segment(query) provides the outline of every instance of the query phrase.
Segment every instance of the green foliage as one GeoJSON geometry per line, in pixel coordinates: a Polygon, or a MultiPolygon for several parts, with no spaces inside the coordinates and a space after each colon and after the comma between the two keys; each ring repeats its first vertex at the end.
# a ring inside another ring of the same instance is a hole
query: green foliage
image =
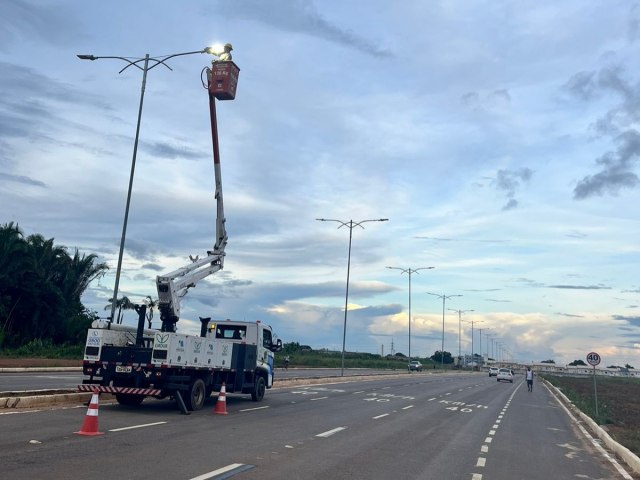
{"type": "Polygon", "coordinates": [[[437,351],[430,357],[433,362],[437,364],[450,364],[454,363],[454,360],[450,352],[444,351],[444,353],[441,352],[441,351],[437,351]]]}
{"type": "Polygon", "coordinates": [[[84,344],[74,344],[55,345],[49,340],[34,339],[16,348],[10,349],[3,349],[1,356],[11,358],[29,358],[66,359],[81,359],[83,356],[84,344]]]}
{"type": "Polygon", "coordinates": [[[555,364],[555,361],[551,359],[546,359],[548,360],[544,360],[539,363],[542,363],[555,364]]]}
{"type": "Polygon", "coordinates": [[[578,359],[568,364],[570,366],[586,366],[586,363],[582,360],[578,359]]]}
{"type": "Polygon", "coordinates": [[[94,315],[86,311],[81,302],[81,296],[92,281],[103,276],[108,268],[105,263],[96,263],[97,256],[80,254],[77,249],[71,256],[65,247],[54,245],[54,238],[46,239],[39,233],[25,237],[18,226],[12,222],[0,226],[0,341],[7,347],[17,347],[35,340],[48,341],[56,345],[81,341],[81,331],[86,329],[94,315]]]}
{"type": "MultiPolygon", "coordinates": [[[[301,346],[295,342],[283,344],[283,350],[277,353],[275,361],[276,367],[280,367],[284,365],[284,356],[289,355],[290,359],[289,367],[322,368],[341,368],[342,364],[342,356],[341,352],[322,350],[313,350],[308,346],[301,346]]],[[[366,353],[345,352],[345,360],[344,364],[345,368],[368,368],[402,370],[407,370],[407,358],[395,357],[390,356],[382,357],[376,354],[366,353]]],[[[416,358],[422,362],[424,367],[428,364],[433,363],[429,360],[416,358]]]]}

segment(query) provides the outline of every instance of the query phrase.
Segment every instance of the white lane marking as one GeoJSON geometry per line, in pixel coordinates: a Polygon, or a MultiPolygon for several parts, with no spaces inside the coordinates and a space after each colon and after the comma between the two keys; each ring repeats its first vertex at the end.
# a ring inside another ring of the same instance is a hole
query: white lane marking
{"type": "Polygon", "coordinates": [[[496,420],[496,424],[500,424],[501,422],[501,420],[496,420]]]}
{"type": "Polygon", "coordinates": [[[496,431],[494,430],[490,430],[489,435],[495,435],[496,431]]]}
{"type": "Polygon", "coordinates": [[[32,413],[39,412],[42,410],[31,410],[27,411],[15,411],[5,412],[1,412],[0,415],[4,415],[19,414],[32,413]]]}
{"type": "Polygon", "coordinates": [[[473,473],[472,476],[472,480],[482,480],[483,477],[482,474],[473,473]]]}
{"type": "Polygon", "coordinates": [[[330,398],[326,396],[324,397],[319,397],[310,399],[310,401],[313,401],[325,399],[330,398]]]}
{"type": "MultiPolygon", "coordinates": [[[[253,411],[258,410],[270,408],[270,406],[259,406],[261,407],[257,407],[244,409],[238,410],[241,412],[253,411]]],[[[294,403],[296,402],[291,402],[294,403]]]]}
{"type": "Polygon", "coordinates": [[[108,431],[113,432],[123,431],[128,430],[147,427],[152,426],[164,424],[168,423],[165,421],[160,421],[162,422],[157,422],[153,423],[145,424],[131,426],[108,430],[108,431]]]}
{"type": "Polygon", "coordinates": [[[371,417],[374,419],[379,419],[385,417],[389,415],[387,412],[386,414],[384,414],[377,416],[371,417]]]}
{"type": "Polygon", "coordinates": [[[389,389],[392,387],[388,386],[387,387],[383,387],[382,390],[389,389]]]}
{"type": "Polygon", "coordinates": [[[348,427],[337,427],[337,428],[315,435],[318,437],[326,438],[339,432],[346,429],[348,427]]]}
{"type": "Polygon", "coordinates": [[[488,453],[489,448],[488,447],[487,445],[482,445],[481,448],[481,452],[484,453],[488,453]]]}
{"type": "Polygon", "coordinates": [[[428,399],[429,403],[430,402],[436,399],[435,397],[428,399]]]}
{"type": "Polygon", "coordinates": [[[451,395],[451,392],[447,393],[443,394],[446,396],[451,395]]]}
{"type": "Polygon", "coordinates": [[[409,405],[409,406],[404,407],[401,409],[406,410],[414,407],[413,405],[409,405]]]}
{"type": "Polygon", "coordinates": [[[486,463],[486,458],[482,457],[479,457],[477,460],[476,467],[484,467],[486,463]]]}
{"type": "Polygon", "coordinates": [[[194,477],[189,480],[204,480],[236,470],[238,474],[239,473],[253,468],[253,466],[238,463],[234,463],[216,470],[194,477]]]}
{"type": "Polygon", "coordinates": [[[364,391],[356,391],[358,392],[353,392],[353,394],[358,394],[366,392],[364,391]]]}
{"type": "Polygon", "coordinates": [[[486,439],[485,437],[485,443],[490,443],[492,442],[492,438],[491,437],[487,437],[486,439]]]}
{"type": "Polygon", "coordinates": [[[499,425],[497,424],[498,423],[494,424],[492,428],[495,429],[497,429],[499,425]]]}

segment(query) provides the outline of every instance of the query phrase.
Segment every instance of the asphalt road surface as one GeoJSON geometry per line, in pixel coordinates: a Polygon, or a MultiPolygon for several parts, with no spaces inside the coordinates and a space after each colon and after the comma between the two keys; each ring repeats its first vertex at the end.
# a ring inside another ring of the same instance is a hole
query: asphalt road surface
{"type": "Polygon", "coordinates": [[[630,479],[635,477],[621,473],[586,439],[545,387],[536,382],[533,393],[528,392],[520,375],[513,384],[496,382],[495,378],[477,374],[437,375],[418,374],[386,379],[285,388],[269,390],[263,402],[255,403],[245,396],[227,395],[227,415],[213,414],[215,399],[208,399],[204,409],[187,416],[179,414],[172,401],[145,400],[140,408],[127,408],[112,404],[99,405],[99,430],[105,434],[91,437],[75,435],[85,418],[86,406],[7,414],[0,412],[0,474],[3,479],[37,478],[42,479],[173,479],[196,480],[231,478],[235,480],[261,479],[370,479],[497,480],[630,479]]]}
{"type": "MultiPolygon", "coordinates": [[[[0,373],[0,392],[51,389],[58,389],[73,388],[82,383],[83,376],[81,371],[71,372],[44,372],[30,371],[28,372],[0,373]]],[[[335,377],[341,375],[341,369],[320,368],[314,369],[290,369],[286,370],[278,368],[275,373],[276,382],[280,379],[305,378],[318,378],[335,377]]],[[[367,369],[345,369],[345,376],[362,375],[390,374],[409,373],[403,370],[399,371],[367,369]]]]}

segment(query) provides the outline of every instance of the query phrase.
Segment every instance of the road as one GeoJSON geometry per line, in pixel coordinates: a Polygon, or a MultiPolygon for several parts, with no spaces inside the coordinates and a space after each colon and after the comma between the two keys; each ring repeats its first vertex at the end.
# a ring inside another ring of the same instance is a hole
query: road
{"type": "MultiPolygon", "coordinates": [[[[83,376],[80,371],[72,372],[45,372],[29,371],[31,372],[0,373],[0,392],[52,389],[64,389],[73,388],[82,383],[83,376]]],[[[341,370],[328,368],[302,369],[297,368],[286,370],[278,368],[275,373],[275,379],[311,378],[337,377],[341,375],[341,370]]],[[[370,375],[407,373],[403,371],[399,371],[368,369],[345,369],[345,376],[362,375],[370,375]]]]}
{"type": "Polygon", "coordinates": [[[204,409],[187,416],[179,415],[173,402],[152,400],[133,410],[112,404],[100,404],[98,425],[104,436],[86,437],[73,434],[82,425],[86,407],[0,415],[0,462],[3,479],[41,478],[45,479],[72,478],[182,479],[231,478],[235,480],[267,479],[444,479],[487,480],[628,479],[637,477],[621,475],[579,432],[545,387],[536,383],[533,394],[528,392],[520,375],[512,385],[478,374],[437,375],[417,374],[394,378],[276,389],[268,391],[264,401],[256,404],[243,396],[227,395],[228,415],[213,415],[214,398],[209,400],[204,409]]]}

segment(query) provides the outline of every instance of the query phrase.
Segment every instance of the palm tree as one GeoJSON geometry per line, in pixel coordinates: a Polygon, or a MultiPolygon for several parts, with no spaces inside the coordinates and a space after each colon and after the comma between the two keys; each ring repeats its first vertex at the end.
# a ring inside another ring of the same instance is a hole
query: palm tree
{"type": "Polygon", "coordinates": [[[16,223],[11,222],[0,227],[0,339],[10,333],[12,321],[15,317],[14,313],[24,296],[20,288],[21,280],[28,268],[28,248],[22,232],[16,223]]]}
{"type": "MultiPolygon", "coordinates": [[[[124,296],[117,300],[116,301],[116,307],[118,311],[116,315],[116,324],[121,324],[123,319],[123,315],[122,310],[132,310],[135,308],[135,304],[131,302],[127,296],[124,296]]],[[[111,310],[112,306],[113,298],[109,299],[109,304],[105,306],[105,310],[111,310]]]]}
{"type": "Polygon", "coordinates": [[[151,328],[153,316],[154,314],[154,310],[158,305],[159,300],[157,299],[153,300],[151,296],[147,295],[145,299],[144,298],[142,302],[146,305],[147,305],[146,318],[148,322],[148,328],[151,328]]]}

